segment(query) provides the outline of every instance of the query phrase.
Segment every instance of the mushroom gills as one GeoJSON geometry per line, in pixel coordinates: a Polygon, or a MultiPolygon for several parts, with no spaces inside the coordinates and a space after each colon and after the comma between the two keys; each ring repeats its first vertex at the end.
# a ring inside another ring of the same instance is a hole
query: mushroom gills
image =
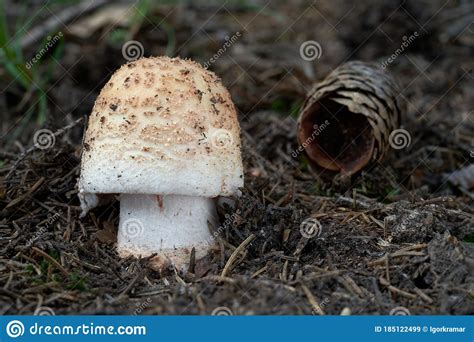
{"type": "Polygon", "coordinates": [[[209,228],[209,224],[214,225],[218,222],[214,199],[194,196],[131,194],[120,194],[120,220],[118,234],[118,252],[123,257],[129,256],[146,257],[156,253],[159,255],[151,261],[160,269],[168,264],[173,264],[178,268],[182,268],[189,263],[192,249],[194,248],[196,259],[204,257],[215,242],[209,228]]]}

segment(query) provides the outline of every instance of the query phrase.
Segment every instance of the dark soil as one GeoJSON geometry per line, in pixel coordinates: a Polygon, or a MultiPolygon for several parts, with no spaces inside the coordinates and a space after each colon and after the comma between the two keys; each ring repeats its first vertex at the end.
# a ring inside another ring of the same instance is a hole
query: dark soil
{"type": "MultiPolygon", "coordinates": [[[[156,7],[133,31],[132,38],[143,43],[146,56],[165,54],[171,43],[160,17],[173,30],[175,42],[172,54],[206,63],[222,46],[227,38],[239,31],[241,36],[210,68],[224,80],[238,108],[242,130],[245,188],[234,209],[226,205],[219,208],[222,226],[218,249],[196,264],[193,273],[180,274],[170,268],[160,274],[147,266],[147,259],[119,259],[114,247],[119,210],[118,201],[96,209],[81,220],[76,185],[79,172],[82,132],[96,96],[115,69],[125,62],[120,45],[107,38],[108,26],[82,40],[68,35],[66,27],[58,27],[65,32],[63,51],[53,68],[51,84],[44,90],[48,96],[47,122],[40,127],[35,120],[21,121],[27,108],[35,104],[33,99],[1,69],[0,128],[0,314],[32,314],[41,307],[49,307],[57,314],[208,314],[222,306],[239,315],[274,314],[389,314],[395,307],[404,307],[412,314],[474,314],[474,193],[446,182],[446,174],[473,163],[474,101],[472,21],[464,31],[457,28],[464,18],[457,2],[433,1],[350,2],[333,0],[312,2],[231,2],[212,5],[180,5],[156,7]],[[384,161],[348,179],[328,180],[309,168],[305,155],[297,152],[296,126],[297,110],[311,86],[343,61],[357,59],[379,63],[386,61],[415,30],[420,36],[387,67],[402,85],[402,96],[408,108],[403,118],[403,126],[413,138],[408,148],[392,151],[384,161]],[[33,147],[35,132],[42,127],[58,132],[54,146],[46,150],[33,147]],[[322,45],[321,57],[310,63],[300,58],[299,47],[303,41],[316,40],[322,45]],[[315,237],[305,238],[300,231],[301,222],[310,217],[318,219],[322,228],[315,237]],[[237,253],[231,265],[227,265],[231,254],[237,253]]],[[[7,6],[8,20],[14,22],[18,5],[7,6]]],[[[33,20],[38,27],[51,13],[43,11],[33,20]]],[[[28,47],[25,56],[32,56],[42,47],[38,43],[28,47]]],[[[50,7],[53,13],[60,12],[64,6],[50,7]]]]}

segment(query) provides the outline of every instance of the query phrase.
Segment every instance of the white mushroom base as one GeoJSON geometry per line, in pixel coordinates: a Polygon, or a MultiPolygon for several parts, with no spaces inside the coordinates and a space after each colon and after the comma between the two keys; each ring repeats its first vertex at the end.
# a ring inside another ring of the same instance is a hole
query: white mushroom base
{"type": "Polygon", "coordinates": [[[215,244],[213,237],[209,229],[209,224],[213,225],[217,224],[217,217],[214,200],[210,198],[187,196],[168,195],[164,196],[136,194],[120,194],[120,221],[118,233],[118,252],[121,257],[133,256],[138,257],[147,257],[156,254],[151,261],[153,269],[161,269],[170,264],[181,270],[185,270],[189,265],[192,250],[194,247],[196,260],[203,258],[215,244]]]}

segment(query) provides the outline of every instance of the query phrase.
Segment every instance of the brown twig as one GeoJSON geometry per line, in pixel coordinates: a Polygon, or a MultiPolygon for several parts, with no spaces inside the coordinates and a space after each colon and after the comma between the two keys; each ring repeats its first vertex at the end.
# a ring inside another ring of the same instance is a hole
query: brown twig
{"type": "Polygon", "coordinates": [[[255,234],[252,234],[244,240],[234,251],[229,258],[221,274],[222,277],[225,277],[230,268],[240,252],[255,238],[255,234]]]}
{"type": "Polygon", "coordinates": [[[48,254],[42,250],[36,247],[32,247],[32,250],[36,253],[40,255],[46,259],[54,266],[66,277],[70,276],[69,275],[68,271],[60,264],[59,264],[57,260],[56,260],[48,254]]]}
{"type": "MultiPolygon", "coordinates": [[[[12,175],[14,171],[18,166],[19,164],[26,156],[34,151],[39,148],[35,143],[33,146],[32,146],[27,150],[21,154],[11,167],[9,172],[8,173],[5,177],[5,179],[7,179],[12,175]]],[[[83,118],[79,118],[70,124],[65,126],[65,127],[58,129],[54,134],[53,132],[54,137],[56,137],[62,134],[75,126],[83,120],[83,118]]]]}

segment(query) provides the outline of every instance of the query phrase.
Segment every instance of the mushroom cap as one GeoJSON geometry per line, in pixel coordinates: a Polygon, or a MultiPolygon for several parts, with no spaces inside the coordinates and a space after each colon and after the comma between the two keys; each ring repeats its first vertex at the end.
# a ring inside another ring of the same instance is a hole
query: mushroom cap
{"type": "Polygon", "coordinates": [[[240,148],[240,130],[235,107],[227,90],[216,75],[190,60],[165,57],[151,57],[129,62],[116,71],[101,91],[93,108],[85,136],[79,184],[80,195],[83,206],[91,206],[83,200],[90,194],[115,193],[203,196],[207,197],[228,196],[238,192],[238,188],[243,186],[243,170],[240,148]]]}

